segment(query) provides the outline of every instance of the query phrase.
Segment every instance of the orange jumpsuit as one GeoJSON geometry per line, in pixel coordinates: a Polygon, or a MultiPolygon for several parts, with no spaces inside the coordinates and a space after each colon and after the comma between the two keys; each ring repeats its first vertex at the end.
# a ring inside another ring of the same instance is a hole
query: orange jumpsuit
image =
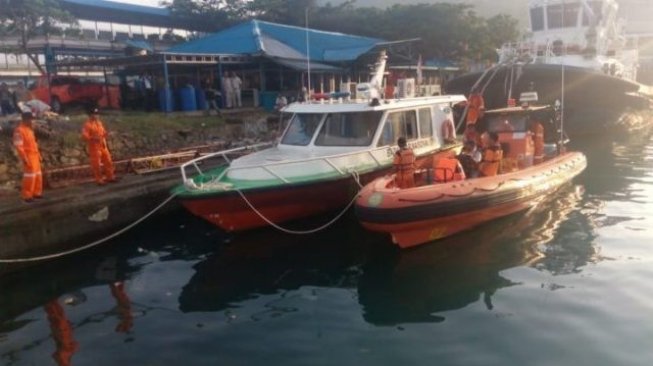
{"type": "Polygon", "coordinates": [[[42,194],[42,184],[41,157],[34,133],[33,129],[29,126],[22,123],[14,130],[13,143],[23,163],[23,179],[22,184],[21,197],[26,200],[30,200],[35,197],[40,197],[42,194]]]}
{"type": "Polygon", "coordinates": [[[109,181],[115,180],[113,162],[106,143],[106,139],[107,133],[102,123],[99,119],[90,119],[86,121],[82,131],[82,136],[87,142],[87,146],[90,157],[90,163],[93,173],[95,181],[99,184],[103,184],[105,182],[104,178],[109,181]]]}
{"type": "Polygon", "coordinates": [[[396,173],[396,183],[399,188],[410,188],[415,186],[414,175],[415,168],[414,165],[415,161],[415,157],[414,152],[410,149],[401,149],[396,152],[393,163],[396,173]]]}
{"type": "Polygon", "coordinates": [[[468,100],[469,105],[467,113],[466,123],[471,124],[476,123],[481,116],[482,118],[482,114],[485,107],[484,104],[484,100],[481,94],[476,93],[472,93],[469,97],[469,102],[468,100]]]}
{"type": "Polygon", "coordinates": [[[52,355],[58,366],[67,366],[71,365],[71,361],[73,354],[78,350],[78,343],[74,340],[72,327],[69,321],[67,320],[66,315],[62,307],[56,299],[44,305],[52,333],[52,336],[56,345],[56,350],[52,355]]]}

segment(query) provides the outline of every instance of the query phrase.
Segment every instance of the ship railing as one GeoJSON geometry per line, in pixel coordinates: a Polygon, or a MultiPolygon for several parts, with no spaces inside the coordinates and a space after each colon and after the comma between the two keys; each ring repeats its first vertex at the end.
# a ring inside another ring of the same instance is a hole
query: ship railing
{"type": "Polygon", "coordinates": [[[198,174],[203,174],[203,172],[200,168],[200,163],[206,160],[217,158],[221,158],[228,164],[232,163],[230,156],[241,156],[247,153],[256,151],[273,146],[275,144],[271,142],[266,142],[252,145],[248,145],[230,149],[218,151],[216,152],[205,154],[199,157],[188,161],[181,165],[180,167],[182,178],[184,183],[188,180],[188,176],[186,173],[187,168],[192,166],[198,174]]]}
{"type": "MultiPolygon", "coordinates": [[[[301,159],[296,159],[239,166],[237,167],[230,166],[221,172],[221,174],[211,180],[218,182],[228,173],[239,170],[245,170],[258,169],[264,171],[272,177],[277,179],[286,184],[292,183],[290,178],[275,170],[275,168],[292,165],[319,162],[324,162],[326,166],[330,167],[331,171],[343,176],[353,174],[352,169],[345,169],[337,164],[335,161],[341,158],[359,156],[369,156],[369,162],[376,167],[381,167],[388,164],[378,157],[376,153],[393,150],[390,146],[385,146],[372,149],[362,150],[324,156],[312,157],[301,159]]],[[[198,163],[203,160],[222,155],[225,160],[229,162],[225,155],[228,153],[233,153],[241,151],[249,147],[240,148],[218,152],[197,158],[186,163],[181,166],[182,176],[184,183],[188,182],[186,171],[186,167],[193,166],[199,174],[203,174],[198,163]]]]}

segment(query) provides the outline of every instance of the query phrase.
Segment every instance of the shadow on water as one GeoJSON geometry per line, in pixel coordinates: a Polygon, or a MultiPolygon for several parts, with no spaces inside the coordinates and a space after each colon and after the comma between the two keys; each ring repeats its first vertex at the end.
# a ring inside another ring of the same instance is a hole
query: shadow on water
{"type": "MultiPolygon", "coordinates": [[[[414,322],[440,322],[445,320],[443,312],[459,309],[482,300],[487,310],[493,310],[492,297],[499,289],[520,285],[501,275],[504,270],[520,266],[530,266],[556,274],[578,269],[596,260],[591,234],[578,244],[575,249],[565,245],[572,229],[565,226],[570,215],[580,215],[579,206],[582,194],[577,186],[566,186],[543,205],[528,213],[514,215],[456,236],[425,246],[392,255],[376,256],[363,266],[358,285],[359,300],[363,308],[363,315],[366,321],[379,325],[391,325],[414,322]]],[[[592,226],[586,222],[581,227],[573,229],[584,231],[592,226]]]]}

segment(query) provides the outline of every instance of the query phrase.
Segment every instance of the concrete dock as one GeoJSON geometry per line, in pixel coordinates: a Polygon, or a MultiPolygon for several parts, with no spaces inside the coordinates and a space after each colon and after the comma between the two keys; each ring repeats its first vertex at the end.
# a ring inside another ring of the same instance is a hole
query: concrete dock
{"type": "MultiPolygon", "coordinates": [[[[80,184],[63,188],[44,191],[44,199],[24,204],[17,191],[15,196],[0,197],[0,260],[50,255],[56,253],[85,245],[115,232],[139,219],[170,197],[170,189],[182,181],[178,168],[166,171],[145,175],[125,175],[119,182],[100,186],[93,183],[80,184]]],[[[179,208],[179,204],[173,199],[161,209],[165,210],[179,208]]],[[[15,265],[0,263],[0,273],[10,270],[15,265]]]]}

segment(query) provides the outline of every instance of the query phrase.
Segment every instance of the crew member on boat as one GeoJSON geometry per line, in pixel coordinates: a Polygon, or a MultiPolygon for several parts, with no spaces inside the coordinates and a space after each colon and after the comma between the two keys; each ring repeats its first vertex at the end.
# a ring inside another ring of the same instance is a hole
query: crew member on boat
{"type": "Polygon", "coordinates": [[[534,153],[533,160],[534,164],[542,163],[544,156],[544,129],[543,124],[536,120],[533,120],[531,126],[531,131],[533,138],[534,149],[534,153]]]}
{"type": "Polygon", "coordinates": [[[461,152],[457,157],[463,169],[466,178],[475,178],[479,176],[478,166],[482,159],[482,154],[477,148],[475,141],[471,140],[467,140],[464,144],[463,148],[461,152]]]}
{"type": "Polygon", "coordinates": [[[397,143],[399,149],[395,154],[393,163],[396,175],[396,185],[400,188],[410,188],[415,186],[414,174],[415,170],[415,156],[413,150],[407,146],[407,142],[405,137],[399,137],[397,143]]]}
{"type": "Polygon", "coordinates": [[[481,93],[478,88],[474,88],[470,94],[468,103],[469,103],[467,114],[466,123],[469,124],[475,124],[483,115],[485,108],[484,99],[481,93]]]}
{"type": "Polygon", "coordinates": [[[479,166],[480,176],[494,176],[498,174],[500,166],[500,163],[503,157],[503,152],[499,140],[498,134],[495,132],[489,132],[482,135],[484,149],[483,152],[483,158],[479,166]]]}

